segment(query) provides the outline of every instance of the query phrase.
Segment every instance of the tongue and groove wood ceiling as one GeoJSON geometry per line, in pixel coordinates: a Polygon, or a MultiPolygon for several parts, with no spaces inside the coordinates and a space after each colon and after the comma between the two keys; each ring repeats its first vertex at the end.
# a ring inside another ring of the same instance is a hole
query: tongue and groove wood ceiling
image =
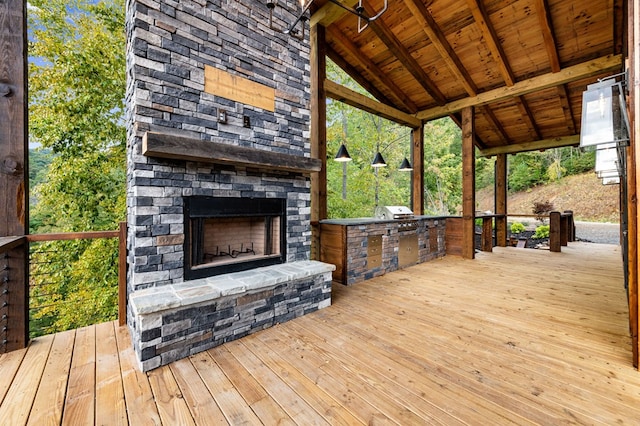
{"type": "MultiPolygon", "coordinates": [[[[358,34],[357,17],[329,2],[317,8],[311,19],[312,24],[319,23],[326,27],[326,54],[381,103],[422,120],[449,116],[458,121],[462,107],[475,106],[476,145],[484,155],[578,144],[579,139],[582,93],[587,85],[624,70],[625,0],[389,0],[388,11],[358,34]]],[[[370,15],[382,8],[383,0],[365,0],[364,5],[370,15]]],[[[333,90],[327,96],[346,99],[333,90]]]]}

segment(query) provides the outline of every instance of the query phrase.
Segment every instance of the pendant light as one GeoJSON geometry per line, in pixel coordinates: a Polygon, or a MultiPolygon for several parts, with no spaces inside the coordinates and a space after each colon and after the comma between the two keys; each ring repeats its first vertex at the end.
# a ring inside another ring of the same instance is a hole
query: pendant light
{"type": "Polygon", "coordinates": [[[402,162],[399,169],[397,170],[402,171],[412,171],[413,169],[410,163],[406,157],[405,157],[402,162]]]}
{"type": "Polygon", "coordinates": [[[334,159],[334,161],[341,162],[347,162],[352,160],[352,159],[349,154],[346,147],[343,142],[340,147],[334,159]]]}
{"type": "Polygon", "coordinates": [[[382,167],[386,167],[387,165],[385,161],[380,152],[377,152],[371,165],[372,167],[377,168],[382,167]]]}

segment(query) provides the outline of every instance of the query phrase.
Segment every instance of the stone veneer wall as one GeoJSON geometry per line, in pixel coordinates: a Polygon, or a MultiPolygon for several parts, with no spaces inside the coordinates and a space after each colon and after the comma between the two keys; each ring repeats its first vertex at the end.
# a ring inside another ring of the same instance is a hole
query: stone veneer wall
{"type": "MultiPolygon", "coordinates": [[[[398,222],[388,221],[362,225],[347,225],[347,245],[346,252],[348,269],[347,274],[347,282],[342,284],[350,285],[395,271],[399,269],[398,258],[399,237],[402,233],[398,227],[398,222]],[[380,267],[371,268],[367,263],[367,240],[369,236],[382,235],[382,263],[380,267]]],[[[422,263],[445,256],[446,252],[445,243],[446,219],[437,219],[428,219],[422,218],[416,220],[418,224],[417,230],[408,232],[418,234],[418,263],[422,263]]]]}
{"type": "MultiPolygon", "coordinates": [[[[127,206],[129,267],[128,293],[148,287],[175,284],[183,281],[183,197],[194,195],[230,197],[271,197],[287,199],[287,261],[306,260],[310,255],[310,176],[292,173],[272,173],[244,168],[151,158],[141,154],[141,141],[145,132],[158,132],[302,156],[311,156],[308,142],[309,102],[309,81],[308,42],[275,32],[268,27],[268,10],[263,3],[252,0],[128,0],[127,5],[127,47],[128,180],[127,206]],[[275,89],[275,112],[205,93],[205,64],[275,89]],[[227,110],[227,124],[216,121],[220,108],[227,110]],[[250,118],[251,128],[242,127],[244,116],[250,118]]],[[[277,7],[276,15],[283,12],[277,7]]]]}

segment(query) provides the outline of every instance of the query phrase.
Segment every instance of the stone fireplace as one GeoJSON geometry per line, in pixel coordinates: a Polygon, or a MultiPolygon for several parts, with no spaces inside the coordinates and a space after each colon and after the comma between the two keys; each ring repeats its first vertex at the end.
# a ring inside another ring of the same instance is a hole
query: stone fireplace
{"type": "Polygon", "coordinates": [[[128,60],[127,65],[128,158],[127,195],[128,300],[127,319],[141,369],[146,370],[329,305],[333,266],[310,260],[310,176],[320,169],[321,160],[311,158],[308,137],[309,109],[309,42],[278,33],[267,27],[269,11],[265,5],[251,0],[182,0],[130,0],[127,5],[128,60]]]}

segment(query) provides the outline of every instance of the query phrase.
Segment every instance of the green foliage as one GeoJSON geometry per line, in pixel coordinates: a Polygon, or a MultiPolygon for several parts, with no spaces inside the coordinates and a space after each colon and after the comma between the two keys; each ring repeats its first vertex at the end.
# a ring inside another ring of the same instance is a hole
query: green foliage
{"type": "Polygon", "coordinates": [[[584,173],[593,170],[595,166],[595,150],[584,151],[578,148],[568,147],[562,149],[563,154],[561,166],[564,167],[567,175],[572,175],[584,173]]]}
{"type": "Polygon", "coordinates": [[[462,140],[460,128],[450,119],[446,118],[426,123],[425,128],[425,174],[424,178],[425,188],[425,210],[426,214],[443,215],[454,214],[462,202],[462,164],[461,152],[462,140]]]}
{"type": "MultiPolygon", "coordinates": [[[[342,218],[355,217],[369,217],[373,215],[376,205],[410,205],[410,177],[408,173],[397,170],[404,157],[410,154],[410,130],[406,128],[372,115],[339,102],[330,101],[327,106],[327,200],[329,216],[342,218]],[[343,142],[346,146],[353,161],[345,163],[332,161],[343,142]],[[370,166],[377,151],[382,153],[388,167],[376,169],[370,166]]],[[[341,72],[335,64],[328,62],[330,78],[353,87],[353,82],[341,72]]]]}
{"type": "Polygon", "coordinates": [[[515,222],[511,224],[510,228],[511,234],[518,234],[526,230],[525,225],[519,222],[515,222]]]}
{"type": "Polygon", "coordinates": [[[30,138],[44,147],[66,156],[81,155],[88,152],[103,149],[125,139],[125,130],[122,123],[126,82],[125,61],[124,0],[108,0],[97,2],[86,0],[32,0],[28,15],[30,32],[29,55],[39,59],[29,64],[30,138]]]}
{"type": "Polygon", "coordinates": [[[549,225],[541,225],[536,228],[535,233],[532,238],[542,239],[543,238],[547,238],[549,237],[550,227],[549,225]]]}
{"type": "Polygon", "coordinates": [[[567,175],[579,174],[593,169],[595,165],[595,155],[593,151],[583,151],[577,148],[568,147],[553,149],[542,152],[534,152],[522,153],[509,157],[509,173],[508,178],[510,191],[522,191],[541,184],[555,181],[567,175]]]}
{"type": "MultiPolygon", "coordinates": [[[[108,0],[96,2],[88,0],[32,0],[29,12],[29,55],[38,59],[30,64],[29,73],[30,117],[30,138],[51,153],[48,166],[42,163],[43,175],[31,184],[35,197],[31,212],[31,233],[107,230],[114,230],[125,216],[125,154],[126,130],[124,126],[125,63],[124,0],[108,0]]],[[[117,312],[117,264],[118,248],[116,239],[79,240],[41,243],[32,256],[30,276],[32,335],[61,330],[113,319],[117,312]]]]}
{"type": "Polygon", "coordinates": [[[546,182],[546,167],[543,154],[536,152],[531,153],[521,153],[514,156],[510,157],[508,183],[510,191],[521,191],[546,182]]]}

